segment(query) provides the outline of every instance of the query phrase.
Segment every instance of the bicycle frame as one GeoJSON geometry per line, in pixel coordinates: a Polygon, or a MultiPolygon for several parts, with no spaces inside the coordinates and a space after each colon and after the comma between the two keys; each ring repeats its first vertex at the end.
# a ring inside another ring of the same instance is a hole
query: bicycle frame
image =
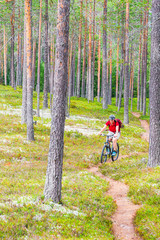
{"type": "Polygon", "coordinates": [[[117,148],[118,148],[117,152],[117,156],[116,157],[112,156],[113,146],[113,144],[111,147],[110,142],[114,143],[113,142],[112,140],[114,136],[114,134],[110,135],[112,134],[102,134],[102,136],[106,136],[106,142],[104,142],[104,145],[102,150],[101,159],[101,163],[104,162],[108,161],[107,160],[107,156],[108,154],[110,158],[110,156],[112,157],[112,161],[114,161],[118,159],[119,153],[119,146],[117,142],[117,148]],[[105,160],[102,159],[105,158],[105,160]]]}

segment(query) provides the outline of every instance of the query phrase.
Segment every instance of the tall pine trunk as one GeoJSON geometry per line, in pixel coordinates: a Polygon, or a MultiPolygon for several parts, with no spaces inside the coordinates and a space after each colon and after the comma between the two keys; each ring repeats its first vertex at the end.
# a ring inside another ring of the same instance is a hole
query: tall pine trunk
{"type": "Polygon", "coordinates": [[[7,47],[6,36],[5,25],[4,28],[4,80],[6,86],[7,84],[7,47]]]}
{"type": "Polygon", "coordinates": [[[124,92],[124,124],[128,124],[129,122],[129,79],[130,81],[129,76],[129,0],[127,0],[126,5],[126,27],[125,44],[125,75],[124,92]]]}
{"type": "Polygon", "coordinates": [[[145,36],[144,46],[145,44],[144,49],[144,82],[143,97],[143,115],[146,115],[146,92],[147,76],[147,49],[148,33],[148,14],[149,0],[147,0],[147,4],[145,8],[146,8],[146,12],[145,25],[145,31],[144,38],[145,36]]]}
{"type": "Polygon", "coordinates": [[[11,70],[10,68],[11,73],[10,71],[11,75],[10,73],[11,79],[11,85],[14,89],[16,88],[15,81],[15,75],[14,60],[14,33],[15,35],[14,31],[16,30],[14,30],[15,14],[15,0],[13,0],[13,9],[11,17],[11,37],[12,35],[11,40],[11,70]]]}
{"type": "Polygon", "coordinates": [[[122,33],[121,38],[121,63],[120,78],[119,94],[118,107],[118,111],[119,111],[121,107],[122,95],[123,88],[124,82],[124,70],[125,54],[125,36],[124,38],[125,33],[123,32],[125,32],[124,25],[124,11],[122,11],[122,28],[121,35],[122,33]]]}
{"type": "Polygon", "coordinates": [[[100,25],[99,28],[99,34],[98,49],[98,80],[97,87],[98,85],[97,90],[97,101],[100,102],[100,78],[101,64],[101,34],[100,25]]]}
{"type": "Polygon", "coordinates": [[[112,102],[112,40],[110,40],[110,72],[109,77],[110,75],[109,80],[109,89],[108,100],[108,104],[110,104],[111,106],[112,102]]]}
{"type": "Polygon", "coordinates": [[[93,4],[94,2],[93,9],[93,47],[92,45],[93,49],[93,56],[92,63],[93,61],[92,68],[92,94],[91,92],[92,96],[92,101],[94,101],[94,81],[95,67],[95,55],[96,47],[95,32],[95,0],[94,0],[93,4]]]}
{"type": "Polygon", "coordinates": [[[152,3],[152,23],[151,44],[151,62],[150,83],[149,89],[150,101],[150,124],[149,145],[149,153],[148,166],[150,167],[154,167],[158,165],[160,165],[160,140],[159,142],[160,136],[160,120],[159,122],[160,116],[160,64],[160,13],[160,1],[158,0],[153,0],[152,3]]]}
{"type": "Polygon", "coordinates": [[[26,26],[26,46],[27,64],[27,140],[32,141],[34,140],[34,136],[33,119],[33,92],[32,73],[32,43],[31,24],[31,0],[25,0],[25,8],[26,26]]]}
{"type": "MultiPolygon", "coordinates": [[[[142,30],[140,30],[139,45],[139,49],[138,64],[138,73],[137,88],[137,110],[140,110],[140,85],[141,69],[141,63],[142,47],[142,30]]],[[[141,15],[140,22],[140,27],[142,24],[142,17],[141,15]]]]}
{"type": "Polygon", "coordinates": [[[37,92],[37,115],[39,118],[40,114],[40,109],[39,111],[40,107],[40,71],[41,55],[41,32],[42,16],[42,0],[40,0],[40,6],[39,21],[39,32],[38,47],[38,60],[37,75],[37,88],[36,86],[37,90],[36,88],[37,92]]]}
{"type": "Polygon", "coordinates": [[[48,48],[48,0],[45,0],[45,39],[44,56],[44,88],[43,93],[44,91],[43,104],[43,108],[48,108],[48,100],[49,84],[49,70],[48,72],[49,68],[48,55],[49,46],[48,48]]]}
{"type": "Polygon", "coordinates": [[[24,37],[23,54],[23,84],[22,101],[22,111],[21,124],[27,123],[27,62],[26,45],[26,17],[24,13],[24,37]]]}
{"type": "Polygon", "coordinates": [[[88,62],[88,69],[89,67],[88,71],[89,69],[88,76],[88,101],[91,100],[92,100],[92,0],[90,0],[90,7],[89,22],[89,51],[88,55],[89,53],[88,62]]]}
{"type": "Polygon", "coordinates": [[[103,11],[104,9],[103,16],[103,64],[102,77],[103,99],[103,109],[109,108],[108,107],[108,94],[109,90],[108,92],[107,79],[107,71],[106,73],[107,69],[107,0],[104,0],[104,7],[103,11]]]}
{"type": "Polygon", "coordinates": [[[34,39],[33,44],[33,49],[32,64],[32,77],[33,89],[34,91],[35,83],[35,74],[36,60],[36,39],[34,39]]]}
{"type": "Polygon", "coordinates": [[[84,42],[83,57],[83,62],[82,77],[82,87],[81,96],[84,97],[85,97],[85,81],[86,65],[86,48],[87,32],[87,13],[88,15],[87,6],[87,0],[86,1],[86,5],[85,20],[85,29],[84,38],[84,42]]]}
{"type": "Polygon", "coordinates": [[[118,28],[118,32],[117,45],[117,59],[116,74],[116,106],[118,106],[118,84],[119,80],[118,82],[119,78],[119,40],[120,42],[119,34],[119,30],[118,28]]]}
{"type": "Polygon", "coordinates": [[[78,50],[78,58],[77,73],[77,87],[76,85],[77,89],[77,97],[80,97],[80,85],[81,69],[81,50],[82,34],[82,10],[83,0],[80,0],[80,15],[79,30],[79,35],[78,50]]]}
{"type": "Polygon", "coordinates": [[[48,163],[46,177],[45,187],[44,191],[45,199],[52,199],[53,201],[58,203],[61,199],[62,174],[63,159],[64,137],[65,113],[65,107],[67,89],[68,77],[67,73],[68,73],[67,63],[68,57],[68,48],[69,26],[69,16],[70,0],[58,0],[58,14],[57,31],[56,50],[55,71],[54,80],[53,109],[51,127],[50,142],[48,158],[48,163]]]}
{"type": "Polygon", "coordinates": [[[17,86],[21,85],[21,41],[20,26],[20,7],[19,10],[19,17],[18,32],[18,39],[17,54],[17,69],[16,80],[16,84],[17,86]]]}

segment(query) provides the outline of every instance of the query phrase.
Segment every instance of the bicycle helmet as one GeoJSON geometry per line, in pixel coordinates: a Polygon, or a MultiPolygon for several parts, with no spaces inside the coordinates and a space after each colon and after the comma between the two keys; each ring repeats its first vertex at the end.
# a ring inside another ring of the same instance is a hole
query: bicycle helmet
{"type": "Polygon", "coordinates": [[[110,115],[109,118],[110,120],[114,120],[115,118],[115,116],[114,115],[110,115]]]}

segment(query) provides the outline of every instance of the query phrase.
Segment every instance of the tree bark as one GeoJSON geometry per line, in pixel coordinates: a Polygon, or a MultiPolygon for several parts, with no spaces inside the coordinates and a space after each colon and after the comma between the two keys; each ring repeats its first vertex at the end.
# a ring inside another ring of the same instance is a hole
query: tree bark
{"type": "Polygon", "coordinates": [[[160,140],[159,142],[160,136],[160,120],[159,122],[160,116],[160,46],[160,1],[158,0],[153,0],[152,3],[152,23],[151,44],[151,62],[150,83],[149,87],[150,103],[150,124],[149,145],[149,153],[148,166],[150,167],[154,167],[158,165],[160,165],[160,140]]]}
{"type": "Polygon", "coordinates": [[[125,55],[125,76],[124,93],[124,124],[129,124],[129,79],[130,81],[129,76],[129,0],[127,0],[126,5],[126,28],[125,45],[125,50],[126,48],[125,55]]]}
{"type": "Polygon", "coordinates": [[[14,60],[14,30],[15,14],[15,0],[13,0],[13,9],[11,17],[11,37],[12,35],[11,40],[11,86],[15,89],[16,89],[15,80],[15,75],[14,60]]]}
{"type": "Polygon", "coordinates": [[[19,9],[19,16],[18,31],[18,38],[17,53],[17,67],[16,82],[16,86],[19,86],[21,83],[21,42],[20,27],[20,6],[19,9]]]}
{"type": "Polygon", "coordinates": [[[76,95],[75,92],[75,61],[76,53],[74,53],[73,58],[73,71],[72,78],[73,86],[73,90],[72,95],[75,96],[76,95]]]}
{"type": "Polygon", "coordinates": [[[100,25],[99,28],[99,34],[98,49],[98,80],[97,87],[98,85],[97,94],[97,101],[100,102],[100,78],[101,64],[101,34],[100,25]]]}
{"type": "Polygon", "coordinates": [[[6,38],[5,25],[4,28],[4,80],[6,86],[7,84],[7,47],[6,38]]]}
{"type": "Polygon", "coordinates": [[[104,4],[103,21],[103,62],[102,79],[103,96],[103,109],[107,109],[108,107],[108,94],[109,90],[108,92],[107,80],[106,77],[107,79],[107,71],[106,73],[107,67],[107,0],[104,0],[104,4]]]}
{"type": "Polygon", "coordinates": [[[23,59],[23,84],[22,101],[22,111],[21,124],[27,123],[27,62],[26,45],[26,17],[24,13],[24,43],[23,50],[24,48],[23,59]]]}
{"type": "Polygon", "coordinates": [[[110,104],[111,106],[112,102],[112,40],[110,40],[110,73],[109,77],[110,75],[109,87],[109,91],[108,98],[109,96],[108,100],[108,104],[110,104]]]}
{"type": "Polygon", "coordinates": [[[92,63],[93,61],[92,70],[92,101],[94,101],[94,81],[95,67],[95,57],[96,47],[95,32],[95,0],[94,0],[93,13],[93,58],[92,63]]]}
{"type": "Polygon", "coordinates": [[[81,50],[82,34],[82,10],[83,0],[80,0],[80,15],[79,30],[79,35],[78,50],[78,58],[77,73],[77,87],[76,85],[77,89],[77,97],[80,97],[80,85],[81,69],[81,50]]]}
{"type": "Polygon", "coordinates": [[[145,38],[144,45],[145,43],[144,50],[144,82],[143,97],[143,115],[146,115],[146,92],[147,76],[147,49],[148,33],[148,14],[149,0],[147,0],[147,3],[145,9],[146,7],[146,11],[145,26],[145,35],[144,33],[145,38]]]}
{"type": "Polygon", "coordinates": [[[54,80],[53,109],[51,126],[50,145],[49,147],[48,162],[46,177],[45,187],[44,191],[45,199],[52,199],[53,201],[58,203],[61,199],[62,172],[63,158],[64,136],[65,112],[65,105],[67,89],[68,78],[67,73],[68,68],[67,64],[68,56],[68,47],[69,25],[69,16],[70,0],[58,0],[58,12],[57,33],[56,50],[55,71],[54,80]]]}
{"type": "Polygon", "coordinates": [[[32,141],[34,140],[34,136],[33,119],[33,92],[32,73],[32,48],[31,23],[31,0],[25,0],[25,7],[26,25],[26,46],[27,64],[27,140],[32,141]]]}
{"type": "Polygon", "coordinates": [[[142,66],[141,81],[141,91],[140,106],[140,111],[143,111],[143,102],[144,96],[143,98],[144,88],[144,76],[145,72],[144,74],[145,70],[145,32],[146,16],[146,11],[144,11],[143,22],[143,38],[142,53],[142,66]]]}
{"type": "Polygon", "coordinates": [[[87,13],[88,15],[87,6],[87,0],[86,1],[86,5],[85,20],[85,29],[84,38],[84,42],[83,57],[83,62],[82,77],[82,87],[81,96],[84,97],[85,97],[85,81],[86,65],[86,48],[87,32],[87,13]]]}
{"type": "Polygon", "coordinates": [[[48,68],[49,70],[48,53],[49,48],[48,45],[48,0],[45,0],[45,39],[44,56],[44,88],[43,92],[44,92],[43,104],[43,108],[48,108],[48,100],[49,84],[49,73],[48,68]]]}
{"type": "Polygon", "coordinates": [[[40,104],[40,71],[41,55],[41,32],[42,16],[42,0],[40,0],[40,6],[39,21],[39,33],[38,48],[38,60],[37,75],[37,115],[39,118],[40,114],[40,110],[39,112],[40,104]]]}
{"type": "Polygon", "coordinates": [[[119,96],[118,107],[118,111],[120,110],[121,106],[122,97],[124,78],[124,70],[125,54],[125,36],[124,38],[125,33],[123,32],[125,32],[124,23],[124,11],[122,11],[122,28],[121,35],[122,33],[121,38],[121,63],[120,78],[119,96]]]}
{"type": "Polygon", "coordinates": [[[92,7],[91,3],[92,5],[92,0],[90,0],[90,7],[89,22],[89,54],[88,63],[89,67],[88,65],[89,70],[88,75],[88,101],[92,100],[92,38],[91,34],[92,30],[92,7]]]}
{"type": "Polygon", "coordinates": [[[117,45],[117,59],[116,74],[116,106],[118,106],[118,84],[119,80],[118,82],[119,76],[119,40],[120,42],[119,34],[119,30],[118,28],[118,32],[117,45]]]}
{"type": "Polygon", "coordinates": [[[33,89],[34,91],[35,83],[35,73],[36,59],[36,39],[34,39],[33,44],[33,49],[32,64],[32,77],[33,89]]]}
{"type": "MultiPolygon", "coordinates": [[[[138,73],[137,88],[137,109],[139,112],[140,108],[140,85],[141,69],[141,63],[142,47],[142,30],[140,30],[139,45],[139,49],[138,64],[138,73]]],[[[140,22],[140,26],[142,26],[142,17],[141,15],[140,22]]]]}

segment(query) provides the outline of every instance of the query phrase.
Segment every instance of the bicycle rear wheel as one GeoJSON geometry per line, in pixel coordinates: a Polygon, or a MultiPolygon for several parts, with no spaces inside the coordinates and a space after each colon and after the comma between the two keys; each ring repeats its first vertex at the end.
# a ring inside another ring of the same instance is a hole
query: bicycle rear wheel
{"type": "MultiPolygon", "coordinates": [[[[111,156],[112,160],[112,161],[116,161],[118,159],[119,155],[119,144],[117,142],[117,151],[115,156],[111,156]]],[[[112,147],[112,153],[113,151],[113,145],[112,147]]]]}
{"type": "Polygon", "coordinates": [[[103,163],[107,161],[107,157],[108,153],[109,150],[107,146],[104,145],[103,150],[102,148],[101,159],[101,163],[103,163]]]}

